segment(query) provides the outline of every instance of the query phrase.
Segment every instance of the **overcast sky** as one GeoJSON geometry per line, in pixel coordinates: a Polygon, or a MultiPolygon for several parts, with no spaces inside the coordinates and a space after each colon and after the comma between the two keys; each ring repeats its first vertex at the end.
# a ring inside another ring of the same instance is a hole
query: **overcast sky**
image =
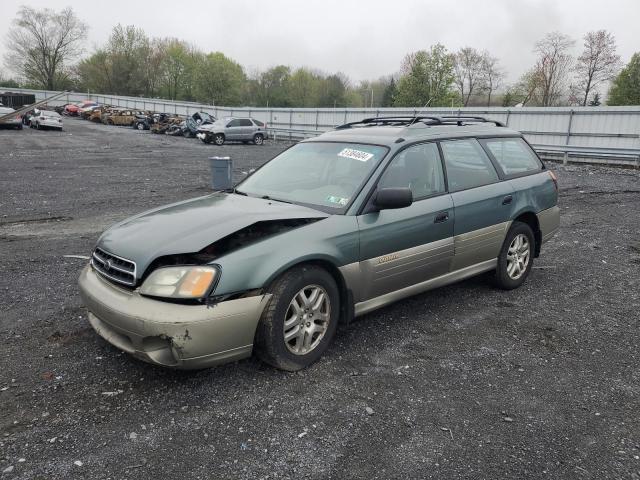
{"type": "Polygon", "coordinates": [[[512,82],[534,63],[533,44],[547,32],[557,30],[576,38],[576,52],[581,45],[581,38],[588,30],[607,29],[615,35],[623,61],[627,62],[634,51],[640,50],[638,23],[640,16],[640,0],[366,0],[222,0],[152,0],[144,1],[122,0],[97,1],[77,0],[2,0],[0,23],[0,61],[3,56],[6,35],[20,5],[58,9],[70,6],[90,25],[87,53],[106,41],[113,26],[119,23],[141,27],[151,36],[176,37],[189,41],[205,51],[220,51],[242,64],[249,72],[279,64],[314,67],[327,72],[343,72],[353,80],[372,79],[397,71],[405,54],[441,41],[450,51],[465,46],[486,49],[499,58],[512,82]]]}

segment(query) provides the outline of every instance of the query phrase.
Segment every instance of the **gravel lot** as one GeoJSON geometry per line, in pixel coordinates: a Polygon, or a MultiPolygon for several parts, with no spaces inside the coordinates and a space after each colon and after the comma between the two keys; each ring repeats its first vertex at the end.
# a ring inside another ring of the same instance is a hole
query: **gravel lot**
{"type": "Polygon", "coordinates": [[[76,279],[85,261],[64,255],[89,255],[100,232],[115,221],[147,208],[208,193],[207,155],[228,154],[235,158],[238,176],[284,149],[283,145],[213,147],[194,140],[163,136],[69,119],[64,132],[0,130],[0,473],[2,479],[273,478],[442,478],[495,479],[542,478],[613,479],[640,478],[640,313],[640,172],[584,166],[554,166],[561,185],[562,231],[546,246],[525,286],[511,293],[494,289],[487,275],[421,295],[365,316],[341,331],[323,360],[306,370],[292,375],[274,370],[253,359],[199,372],[170,371],[135,361],[103,341],[90,329],[77,292],[76,279]]]}

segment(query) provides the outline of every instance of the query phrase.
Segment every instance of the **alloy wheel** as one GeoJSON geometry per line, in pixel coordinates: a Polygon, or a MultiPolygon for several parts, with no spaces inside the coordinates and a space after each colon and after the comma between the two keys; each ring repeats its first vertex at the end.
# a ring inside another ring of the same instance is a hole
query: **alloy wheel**
{"type": "Polygon", "coordinates": [[[326,291],[320,285],[309,285],[300,290],[292,299],[285,315],[284,328],[284,338],[287,349],[295,355],[306,355],[317,347],[326,333],[329,324],[331,309],[330,300],[326,291]]]}
{"type": "Polygon", "coordinates": [[[526,271],[529,263],[531,250],[529,241],[526,235],[522,234],[518,234],[513,239],[507,252],[507,273],[511,279],[516,280],[520,278],[526,271]]]}

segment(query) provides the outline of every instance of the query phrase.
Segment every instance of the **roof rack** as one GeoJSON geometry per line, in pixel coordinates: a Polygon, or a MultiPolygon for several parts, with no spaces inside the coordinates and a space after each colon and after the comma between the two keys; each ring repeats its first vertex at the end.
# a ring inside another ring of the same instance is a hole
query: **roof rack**
{"type": "Polygon", "coordinates": [[[455,125],[462,126],[469,123],[493,123],[499,127],[504,127],[504,123],[494,120],[488,119],[478,116],[455,116],[451,115],[443,116],[420,116],[400,116],[378,117],[367,118],[360,121],[347,123],[336,127],[336,130],[358,127],[387,126],[409,126],[416,123],[422,123],[428,126],[447,125],[455,125]]]}

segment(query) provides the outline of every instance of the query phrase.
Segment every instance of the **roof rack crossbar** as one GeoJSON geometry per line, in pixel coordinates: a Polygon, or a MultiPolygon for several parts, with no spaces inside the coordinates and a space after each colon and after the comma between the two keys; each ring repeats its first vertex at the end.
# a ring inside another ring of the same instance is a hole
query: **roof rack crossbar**
{"type": "Polygon", "coordinates": [[[468,121],[484,123],[493,123],[500,128],[506,126],[501,122],[496,120],[488,119],[485,117],[480,116],[464,115],[447,115],[439,117],[446,122],[459,121],[468,121]]]}
{"type": "Polygon", "coordinates": [[[347,129],[359,126],[363,127],[372,126],[409,126],[419,122],[429,126],[440,125],[455,125],[462,126],[465,122],[493,123],[500,128],[505,126],[502,122],[485,118],[480,116],[459,116],[461,115],[429,116],[422,115],[412,116],[399,116],[377,117],[366,118],[362,120],[353,122],[346,123],[337,127],[336,130],[347,129]]]}
{"type": "Polygon", "coordinates": [[[389,116],[387,117],[376,117],[366,118],[362,120],[348,123],[336,127],[336,129],[344,129],[351,128],[355,126],[393,125],[404,125],[427,120],[427,121],[440,122],[439,117],[435,116],[389,116]]]}

